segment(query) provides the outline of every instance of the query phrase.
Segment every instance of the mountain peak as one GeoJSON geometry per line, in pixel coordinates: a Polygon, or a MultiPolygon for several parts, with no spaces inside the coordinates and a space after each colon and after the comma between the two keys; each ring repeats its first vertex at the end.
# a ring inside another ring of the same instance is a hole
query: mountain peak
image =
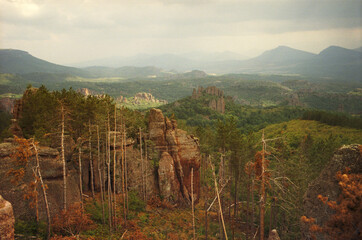
{"type": "Polygon", "coordinates": [[[333,46],[333,45],[323,50],[319,53],[319,56],[329,58],[333,57],[346,58],[361,58],[362,56],[361,52],[356,51],[337,46],[333,46]]]}
{"type": "Polygon", "coordinates": [[[315,56],[315,54],[308,52],[291,48],[287,46],[278,46],[277,48],[266,51],[262,54],[254,59],[254,60],[262,62],[268,62],[279,63],[283,62],[288,63],[297,61],[302,60],[310,59],[311,57],[315,56]]]}

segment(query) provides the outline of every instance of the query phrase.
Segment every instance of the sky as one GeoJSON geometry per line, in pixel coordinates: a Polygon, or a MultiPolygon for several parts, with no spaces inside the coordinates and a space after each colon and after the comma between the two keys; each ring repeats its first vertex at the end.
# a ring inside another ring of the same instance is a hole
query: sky
{"type": "Polygon", "coordinates": [[[283,45],[302,50],[317,53],[332,45],[336,45],[352,49],[362,46],[362,0],[356,0],[0,0],[0,48],[5,49],[9,48],[27,51],[34,56],[59,64],[68,64],[116,56],[130,56],[140,54],[162,54],[167,53],[180,54],[198,51],[211,53],[229,51],[253,58],[267,50],[283,45]]]}

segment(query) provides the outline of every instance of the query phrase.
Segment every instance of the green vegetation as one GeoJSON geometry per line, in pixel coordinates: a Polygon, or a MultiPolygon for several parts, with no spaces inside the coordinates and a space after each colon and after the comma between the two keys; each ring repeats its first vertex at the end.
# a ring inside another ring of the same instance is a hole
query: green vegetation
{"type": "Polygon", "coordinates": [[[314,110],[310,110],[303,113],[302,119],[307,120],[315,120],[320,122],[323,123],[334,126],[341,126],[362,129],[362,118],[360,117],[354,117],[346,115],[347,114],[329,112],[323,111],[314,110]]]}
{"type": "Polygon", "coordinates": [[[226,98],[225,102],[225,114],[222,114],[209,108],[208,103],[213,96],[204,96],[196,100],[189,97],[185,98],[170,104],[159,107],[169,116],[173,115],[178,119],[186,121],[186,125],[196,127],[214,126],[219,120],[223,121],[232,116],[236,118],[237,123],[237,127],[241,129],[244,133],[251,131],[255,131],[265,127],[270,124],[287,121],[293,119],[300,118],[305,110],[300,108],[279,106],[277,107],[269,107],[265,108],[257,107],[245,106],[234,103],[230,98],[226,98]]]}
{"type": "Polygon", "coordinates": [[[0,110],[0,140],[3,140],[3,138],[11,136],[8,129],[11,123],[11,120],[12,116],[8,113],[0,110]]]}
{"type": "MultiPolygon", "coordinates": [[[[187,97],[161,107],[165,115],[178,120],[178,127],[186,129],[199,139],[203,168],[206,164],[206,157],[210,156],[210,160],[215,166],[216,174],[230,180],[222,195],[224,203],[243,202],[236,216],[243,223],[247,222],[246,216],[255,215],[254,224],[259,224],[257,218],[259,207],[252,211],[249,204],[243,204],[252,200],[256,203],[260,200],[259,188],[261,183],[258,173],[258,159],[261,155],[262,146],[261,142],[262,130],[267,138],[266,157],[268,161],[266,189],[267,194],[265,218],[265,234],[269,229],[269,224],[277,229],[283,239],[295,239],[300,237],[299,219],[302,214],[303,195],[310,182],[317,177],[336,149],[345,144],[362,143],[361,118],[329,112],[308,110],[301,108],[282,105],[263,107],[267,101],[275,102],[273,91],[277,94],[290,92],[290,87],[295,83],[289,82],[289,87],[276,83],[266,84],[262,82],[254,85],[250,82],[244,87],[251,90],[250,98],[268,91],[269,93],[262,96],[264,100],[255,106],[240,105],[235,98],[225,97],[225,114],[219,113],[209,108],[209,102],[217,97],[205,94],[197,100],[187,97]],[[254,191],[249,190],[251,183],[255,184],[254,191]]],[[[59,133],[61,117],[61,106],[65,107],[66,134],[76,141],[81,137],[87,139],[90,125],[98,125],[104,128],[108,118],[113,122],[115,101],[109,96],[100,98],[91,96],[86,97],[73,90],[50,91],[42,85],[38,90],[29,86],[24,95],[23,117],[18,121],[26,137],[34,137],[43,144],[47,144],[50,135],[59,133]]],[[[127,229],[131,235],[141,239],[153,238],[164,239],[175,237],[188,238],[192,237],[190,209],[176,209],[160,200],[151,199],[147,204],[138,197],[136,192],[129,192],[129,220],[127,229]]],[[[87,202],[85,208],[96,225],[94,229],[90,229],[80,234],[101,239],[112,235],[117,238],[121,238],[123,233],[119,231],[110,233],[102,222],[102,208],[98,201],[87,202]]],[[[210,203],[214,196],[212,175],[210,167],[201,174],[202,198],[196,208],[197,224],[197,236],[201,237],[205,231],[202,220],[204,215],[203,211],[205,202],[210,203]]],[[[116,110],[126,123],[127,137],[137,139],[140,127],[147,133],[147,112],[143,113],[122,107],[116,110]]],[[[209,234],[217,235],[218,230],[216,212],[210,212],[209,234]]],[[[152,142],[147,141],[154,167],[158,165],[157,153],[152,142]]],[[[21,228],[29,228],[30,234],[36,234],[40,232],[34,226],[20,225],[18,232],[22,232],[21,228]]],[[[167,86],[172,88],[181,83],[175,81],[168,86],[166,82],[159,82],[162,87],[156,89],[160,91],[167,86]]],[[[246,223],[243,228],[234,229],[234,236],[240,237],[246,230],[246,223]]],[[[122,212],[119,205],[117,209],[118,223],[122,225],[122,212]]],[[[228,235],[233,232],[230,218],[227,222],[228,235]]],[[[4,126],[9,123],[6,115],[0,115],[4,126]]],[[[236,88],[235,93],[243,87],[236,88]]],[[[149,85],[156,82],[148,81],[149,85]]],[[[136,87],[129,82],[129,86],[136,87]]]]}

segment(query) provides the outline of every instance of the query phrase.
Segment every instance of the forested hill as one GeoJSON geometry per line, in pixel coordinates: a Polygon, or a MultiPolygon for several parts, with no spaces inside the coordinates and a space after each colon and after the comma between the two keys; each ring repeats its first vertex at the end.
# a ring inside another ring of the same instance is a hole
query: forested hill
{"type": "Polygon", "coordinates": [[[184,121],[186,125],[197,127],[213,126],[219,121],[223,121],[228,118],[235,118],[237,123],[237,127],[241,129],[245,132],[258,130],[270,124],[287,121],[302,117],[304,111],[302,108],[287,106],[280,106],[261,108],[263,107],[253,107],[246,105],[242,105],[234,102],[233,98],[229,96],[224,96],[225,107],[224,105],[225,112],[223,113],[213,109],[210,105],[210,102],[217,97],[207,93],[203,93],[198,99],[195,99],[190,96],[169,104],[159,107],[164,111],[166,115],[171,116],[173,115],[176,119],[184,121]]]}
{"type": "Polygon", "coordinates": [[[84,76],[90,76],[86,72],[76,68],[59,65],[37,58],[31,55],[27,52],[19,50],[7,49],[0,49],[0,72],[5,73],[22,74],[38,72],[45,73],[52,73],[73,75],[84,76]]]}

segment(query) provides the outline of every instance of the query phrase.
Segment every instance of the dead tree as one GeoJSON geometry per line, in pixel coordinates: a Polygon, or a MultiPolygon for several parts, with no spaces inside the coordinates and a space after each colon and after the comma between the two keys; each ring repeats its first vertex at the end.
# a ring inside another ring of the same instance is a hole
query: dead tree
{"type": "Polygon", "coordinates": [[[111,187],[110,168],[110,123],[109,114],[108,112],[107,127],[107,166],[107,173],[108,181],[107,179],[108,185],[108,212],[109,218],[108,216],[109,224],[109,232],[111,232],[112,220],[112,204],[111,200],[112,196],[111,187]]]}
{"type": "Polygon", "coordinates": [[[42,175],[41,174],[39,157],[37,147],[33,140],[32,144],[35,151],[36,161],[36,171],[35,171],[40,181],[43,193],[45,209],[46,209],[47,219],[47,239],[50,239],[51,231],[51,220],[49,207],[46,190],[47,188],[43,181],[42,175]]]}
{"type": "Polygon", "coordinates": [[[97,163],[99,177],[99,181],[101,197],[102,213],[102,221],[104,224],[105,220],[104,207],[104,202],[103,187],[101,166],[100,149],[100,140],[99,131],[99,127],[97,124],[97,143],[98,161],[98,165],[97,163]]]}
{"type": "Polygon", "coordinates": [[[193,238],[194,240],[196,239],[195,230],[195,222],[194,207],[194,201],[193,186],[193,170],[194,170],[192,167],[191,172],[191,198],[192,208],[193,224],[193,238]]]}
{"type": "Polygon", "coordinates": [[[141,166],[142,185],[142,191],[143,199],[145,202],[145,187],[144,170],[143,156],[142,147],[142,130],[143,129],[139,128],[139,133],[140,149],[141,166]]]}
{"type": "Polygon", "coordinates": [[[113,149],[114,153],[113,164],[113,204],[114,222],[114,226],[115,230],[117,228],[116,223],[116,145],[117,127],[117,117],[116,104],[114,107],[115,114],[114,112],[114,130],[113,149]]]}
{"type": "Polygon", "coordinates": [[[93,167],[92,150],[92,140],[91,123],[89,119],[89,160],[91,175],[91,188],[93,200],[95,198],[94,187],[94,172],[93,167]]]}
{"type": "Polygon", "coordinates": [[[63,208],[65,211],[67,204],[66,195],[67,190],[66,171],[66,165],[64,147],[64,140],[65,122],[65,111],[63,103],[61,103],[61,157],[63,165],[63,208]]]}
{"type": "Polygon", "coordinates": [[[125,123],[123,129],[124,135],[123,133],[124,153],[124,171],[125,175],[124,173],[125,193],[125,199],[124,208],[127,210],[124,210],[124,219],[126,224],[127,222],[127,217],[129,208],[128,195],[128,181],[127,164],[127,138],[126,131],[126,127],[125,123]]]}
{"type": "Polygon", "coordinates": [[[224,233],[224,235],[226,239],[227,240],[228,240],[227,234],[225,226],[223,214],[222,209],[221,201],[218,189],[218,187],[215,171],[214,166],[210,160],[210,164],[211,166],[214,179],[215,189],[216,193],[219,206],[220,216],[221,220],[224,233]]]}
{"type": "Polygon", "coordinates": [[[83,202],[83,196],[82,179],[82,158],[81,160],[82,152],[82,141],[83,140],[79,139],[79,148],[78,146],[79,152],[78,160],[79,168],[79,181],[80,195],[82,210],[84,209],[83,202]]]}

